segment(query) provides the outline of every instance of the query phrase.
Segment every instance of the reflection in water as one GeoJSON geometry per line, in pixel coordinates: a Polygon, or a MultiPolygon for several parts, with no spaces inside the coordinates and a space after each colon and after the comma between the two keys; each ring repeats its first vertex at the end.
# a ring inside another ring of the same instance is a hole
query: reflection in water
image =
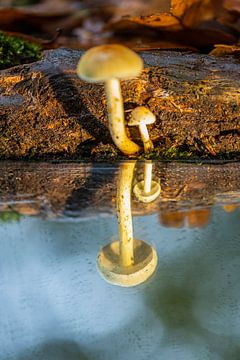
{"type": "Polygon", "coordinates": [[[234,212],[238,207],[239,209],[239,205],[233,204],[227,204],[223,206],[223,209],[227,212],[234,212]]]}
{"type": "Polygon", "coordinates": [[[1,360],[28,358],[35,360],[43,359],[42,354],[49,354],[45,344],[59,342],[58,346],[50,348],[49,357],[63,358],[64,351],[74,358],[79,352],[79,358],[98,360],[136,358],[143,360],[149,357],[155,360],[175,359],[180,360],[225,359],[238,360],[240,332],[239,318],[240,298],[240,246],[239,209],[232,213],[227,213],[221,207],[212,209],[212,219],[209,225],[199,230],[186,228],[178,229],[163,228],[159,223],[157,215],[138,216],[133,219],[136,236],[154,244],[158,253],[159,263],[155,276],[140,286],[126,289],[112,286],[101,279],[95,268],[95,260],[100,247],[106,243],[111,235],[118,232],[118,225],[114,217],[92,219],[81,222],[72,222],[48,221],[32,217],[22,217],[20,222],[2,223],[0,227],[1,250],[0,257],[0,281],[1,295],[0,318],[1,360]],[[61,346],[61,341],[70,344],[61,346]]]}
{"type": "Polygon", "coordinates": [[[211,215],[210,209],[206,208],[201,208],[203,209],[194,209],[188,212],[187,217],[188,225],[190,228],[195,227],[201,227],[205,226],[209,223],[211,215]]]}
{"type": "Polygon", "coordinates": [[[53,339],[49,342],[46,342],[32,349],[28,349],[28,351],[23,351],[23,354],[19,354],[18,360],[32,360],[36,358],[50,360],[86,360],[89,358],[84,355],[79,346],[78,343],[72,341],[68,341],[64,339],[53,339]]]}
{"type": "MultiPolygon", "coordinates": [[[[0,174],[0,240],[1,244],[0,261],[0,337],[1,349],[0,360],[80,359],[103,360],[147,359],[160,360],[240,360],[240,245],[239,168],[237,164],[221,165],[165,164],[153,163],[153,179],[159,179],[161,193],[153,203],[142,203],[131,193],[133,220],[133,238],[141,239],[154,246],[158,254],[158,268],[152,278],[135,288],[123,288],[111,285],[101,279],[95,267],[96,258],[100,248],[110,242],[111,235],[116,239],[119,232],[115,208],[117,204],[117,188],[120,194],[120,178],[124,168],[119,165],[106,165],[86,168],[82,165],[38,165],[37,169],[30,165],[4,164],[0,174]],[[94,183],[94,176],[98,174],[106,180],[94,183]],[[86,190],[85,183],[88,188],[87,203],[84,194],[86,190]]],[[[144,163],[135,164],[134,180],[144,163]]]]}
{"type": "Polygon", "coordinates": [[[209,223],[211,216],[211,209],[209,208],[198,208],[200,209],[196,209],[181,211],[163,211],[159,213],[159,220],[162,225],[168,227],[180,228],[186,226],[190,227],[188,228],[201,227],[205,226],[209,223]]]}
{"type": "Polygon", "coordinates": [[[99,253],[97,262],[99,270],[107,281],[114,284],[124,286],[135,286],[147,280],[152,275],[156,268],[157,264],[157,255],[154,248],[141,240],[134,239],[133,234],[131,202],[132,192],[132,185],[134,173],[135,162],[123,163],[120,166],[116,200],[117,204],[117,212],[119,228],[119,241],[115,241],[105,246],[99,253]]]}
{"type": "MultiPolygon", "coordinates": [[[[1,163],[0,176],[0,212],[5,210],[16,211],[24,215],[39,215],[45,218],[74,217],[80,218],[116,212],[116,198],[119,170],[120,164],[61,164],[31,163],[7,163],[1,163]]],[[[133,215],[148,214],[160,212],[189,210],[199,208],[208,208],[212,205],[238,205],[240,197],[240,179],[239,175],[240,167],[239,163],[219,164],[196,164],[147,162],[140,161],[136,163],[133,185],[133,189],[137,182],[144,180],[144,168],[145,170],[145,179],[150,172],[153,181],[161,185],[161,193],[152,203],[145,203],[139,200],[134,196],[132,200],[132,207],[133,215]]]]}
{"type": "Polygon", "coordinates": [[[162,225],[167,227],[171,227],[180,228],[184,226],[185,222],[185,215],[183,211],[164,211],[159,213],[159,220],[162,225]]]}
{"type": "Polygon", "coordinates": [[[146,161],[148,160],[144,161],[144,175],[143,180],[139,181],[137,180],[134,186],[133,191],[135,195],[138,200],[145,203],[149,203],[157,199],[157,198],[160,194],[161,189],[160,185],[158,181],[152,179],[153,173],[153,166],[152,161],[146,161]]]}

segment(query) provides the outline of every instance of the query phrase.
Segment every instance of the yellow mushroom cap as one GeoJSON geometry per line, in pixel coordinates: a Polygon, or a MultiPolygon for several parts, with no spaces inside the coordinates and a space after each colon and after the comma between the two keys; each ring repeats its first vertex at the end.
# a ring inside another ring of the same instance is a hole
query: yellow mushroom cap
{"type": "Polygon", "coordinates": [[[132,110],[130,119],[128,123],[129,126],[138,126],[142,124],[148,125],[152,124],[156,121],[156,117],[155,116],[150,110],[143,106],[139,106],[132,110]]]}
{"type": "Polygon", "coordinates": [[[77,69],[77,73],[80,78],[89,82],[100,82],[105,81],[111,78],[116,78],[125,79],[133,77],[139,76],[143,68],[143,62],[141,58],[134,52],[128,48],[122,45],[116,44],[108,44],[94,47],[87,51],[81,58],[78,64],[77,69]]]}

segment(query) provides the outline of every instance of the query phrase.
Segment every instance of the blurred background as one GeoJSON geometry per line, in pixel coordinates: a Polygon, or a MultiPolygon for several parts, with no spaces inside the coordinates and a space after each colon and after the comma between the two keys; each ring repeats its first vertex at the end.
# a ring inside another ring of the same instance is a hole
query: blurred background
{"type": "Polygon", "coordinates": [[[53,40],[47,43],[42,41],[43,47],[47,48],[63,46],[75,48],[87,48],[97,44],[109,42],[121,42],[136,50],[142,50],[167,49],[209,52],[218,44],[230,46],[226,51],[235,51],[231,46],[239,44],[240,24],[240,4],[238,0],[154,0],[150,1],[138,0],[108,0],[104,1],[96,0],[0,0],[0,30],[31,36],[31,40],[41,43],[41,39],[53,40]]]}

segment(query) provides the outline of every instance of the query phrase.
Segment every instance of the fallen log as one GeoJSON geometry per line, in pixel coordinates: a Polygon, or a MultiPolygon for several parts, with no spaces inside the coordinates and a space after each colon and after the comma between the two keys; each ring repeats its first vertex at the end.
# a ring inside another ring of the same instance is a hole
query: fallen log
{"type": "MultiPolygon", "coordinates": [[[[34,63],[11,68],[0,73],[0,159],[17,159],[22,158],[63,159],[114,160],[123,157],[112,143],[108,128],[106,99],[103,85],[86,83],[77,77],[75,69],[82,52],[68,49],[58,49],[45,52],[42,60],[34,63]]],[[[147,106],[157,117],[157,122],[149,127],[150,134],[155,146],[155,153],[151,155],[156,158],[213,158],[240,159],[240,60],[235,56],[218,57],[189,53],[169,51],[141,53],[146,67],[140,77],[122,82],[122,88],[126,119],[132,109],[139,105],[147,106]]],[[[137,128],[127,128],[129,136],[141,145],[141,140],[137,128]]]]}

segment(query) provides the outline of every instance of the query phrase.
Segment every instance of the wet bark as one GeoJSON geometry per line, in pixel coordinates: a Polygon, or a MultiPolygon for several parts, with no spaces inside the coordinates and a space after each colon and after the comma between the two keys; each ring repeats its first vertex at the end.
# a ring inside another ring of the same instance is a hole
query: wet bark
{"type": "MultiPolygon", "coordinates": [[[[108,129],[106,99],[103,84],[91,84],[81,81],[76,74],[76,65],[82,53],[74,50],[60,49],[45,52],[43,59],[38,62],[2,71],[0,75],[0,159],[16,158],[71,159],[114,160],[122,156],[113,144],[108,129]]],[[[161,51],[163,52],[141,53],[146,67],[139,78],[121,82],[122,88],[126,121],[132,109],[139,105],[147,106],[157,117],[157,123],[148,127],[156,150],[155,157],[183,158],[207,157],[233,159],[240,159],[240,60],[230,56],[222,58],[197,54],[161,51]]],[[[138,129],[126,128],[130,137],[141,145],[138,129]]]]}

